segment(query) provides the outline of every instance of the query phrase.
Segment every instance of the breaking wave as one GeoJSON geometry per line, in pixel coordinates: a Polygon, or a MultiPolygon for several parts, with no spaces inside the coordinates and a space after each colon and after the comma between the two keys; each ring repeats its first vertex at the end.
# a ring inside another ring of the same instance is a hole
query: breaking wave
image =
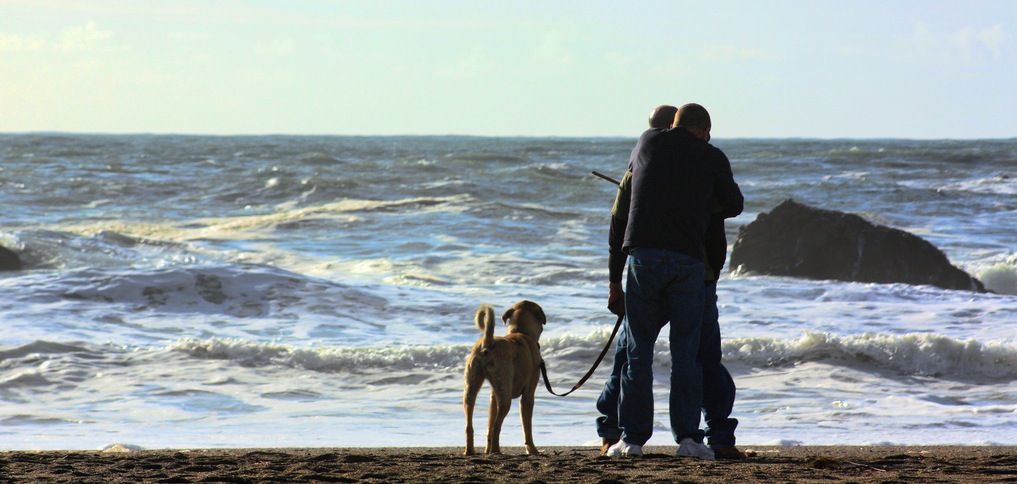
{"type": "MultiPolygon", "coordinates": [[[[797,339],[755,338],[732,339],[723,344],[725,363],[746,365],[752,368],[790,367],[805,361],[821,361],[832,365],[891,370],[902,375],[1007,380],[1017,379],[1017,343],[962,340],[931,334],[837,336],[826,333],[807,332],[797,339]]],[[[365,348],[337,347],[303,348],[271,343],[256,343],[242,340],[213,338],[205,340],[191,338],[178,341],[170,348],[197,358],[233,360],[245,365],[281,365],[321,372],[368,372],[379,369],[458,371],[470,349],[470,344],[365,348]]],[[[597,330],[586,336],[569,335],[541,340],[542,354],[546,363],[557,370],[572,373],[585,371],[594,360],[607,341],[608,330],[597,330]]],[[[657,344],[655,361],[667,367],[669,359],[667,344],[657,344]]]]}

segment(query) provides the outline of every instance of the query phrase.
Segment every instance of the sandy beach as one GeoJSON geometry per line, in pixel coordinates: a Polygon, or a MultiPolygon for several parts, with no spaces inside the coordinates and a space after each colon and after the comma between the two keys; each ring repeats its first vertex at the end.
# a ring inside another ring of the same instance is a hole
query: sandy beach
{"type": "Polygon", "coordinates": [[[6,482],[430,482],[832,482],[1008,482],[1017,481],[1017,447],[906,446],[765,446],[743,447],[750,458],[744,461],[707,461],[674,458],[675,447],[648,447],[643,458],[612,459],[599,456],[594,447],[544,447],[540,456],[526,456],[521,448],[507,448],[505,455],[464,457],[460,448],[314,448],[97,451],[8,451],[0,453],[0,478],[6,482]]]}

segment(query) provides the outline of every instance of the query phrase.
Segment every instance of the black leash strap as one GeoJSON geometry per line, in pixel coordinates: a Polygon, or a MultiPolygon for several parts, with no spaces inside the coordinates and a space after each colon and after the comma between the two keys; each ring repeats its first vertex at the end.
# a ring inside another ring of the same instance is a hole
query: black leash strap
{"type": "Polygon", "coordinates": [[[596,176],[612,183],[620,186],[620,182],[619,181],[612,178],[597,171],[592,171],[592,174],[596,176]]]}
{"type": "Polygon", "coordinates": [[[614,328],[607,343],[589,371],[568,391],[563,394],[556,393],[552,388],[547,375],[546,364],[542,361],[540,367],[545,385],[548,391],[552,394],[561,397],[567,396],[582,386],[592,375],[604,358],[609,350],[615,337],[621,326],[624,316],[619,316],[614,328]]]}

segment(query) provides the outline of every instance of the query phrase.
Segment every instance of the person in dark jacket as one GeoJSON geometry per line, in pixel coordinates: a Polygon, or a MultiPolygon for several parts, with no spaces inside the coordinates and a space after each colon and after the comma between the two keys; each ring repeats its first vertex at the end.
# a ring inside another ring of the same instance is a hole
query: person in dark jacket
{"type": "MultiPolygon", "coordinates": [[[[666,105],[656,108],[650,118],[651,129],[641,135],[612,211],[609,307],[618,314],[624,314],[624,307],[633,305],[626,301],[621,286],[621,273],[628,253],[630,295],[632,290],[634,272],[654,272],[632,267],[633,249],[668,266],[667,258],[685,260],[680,266],[690,268],[703,262],[704,235],[708,236],[706,262],[710,269],[703,297],[707,300],[704,314],[700,305],[700,325],[687,321],[694,316],[675,309],[698,297],[689,291],[672,291],[667,297],[669,281],[662,282],[661,294],[650,294],[649,304],[642,293],[639,322],[631,314],[625,331],[620,332],[614,370],[598,402],[598,408],[604,416],[598,418],[598,432],[604,440],[602,451],[608,455],[639,455],[651,429],[641,427],[638,417],[629,416],[634,425],[624,427],[626,404],[619,401],[627,375],[629,387],[643,392],[638,402],[630,391],[628,410],[652,416],[652,391],[634,379],[641,375],[649,382],[653,370],[644,362],[633,373],[628,357],[631,352],[648,351],[652,359],[652,344],[664,324],[671,323],[672,360],[685,366],[672,365],[671,418],[673,435],[680,446],[678,454],[713,459],[713,452],[702,444],[703,434],[699,429],[697,387],[707,389],[701,400],[706,414],[711,445],[723,459],[745,457],[734,446],[734,428],[738,420],[729,419],[734,397],[733,381],[720,361],[720,342],[716,308],[715,281],[726,256],[726,241],[723,229],[723,217],[741,213],[743,200],[731,173],[730,164],[722,152],[707,143],[711,126],[708,112],[698,104],[683,105],[672,130],[662,129],[676,108],[666,105]],[[633,341],[628,334],[634,324],[642,341],[633,341]],[[714,208],[709,205],[710,195],[721,201],[714,208]],[[637,213],[635,223],[630,223],[629,216],[634,209],[637,213]],[[694,423],[687,409],[696,406],[694,423]],[[645,187],[633,197],[634,185],[645,187]],[[687,364],[691,354],[700,364],[687,364]],[[688,331],[700,326],[701,335],[688,331]],[[687,345],[692,343],[699,347],[694,351],[687,345]]],[[[684,269],[673,265],[668,269],[683,274],[684,269]]],[[[645,276],[647,289],[655,285],[645,276]]]]}

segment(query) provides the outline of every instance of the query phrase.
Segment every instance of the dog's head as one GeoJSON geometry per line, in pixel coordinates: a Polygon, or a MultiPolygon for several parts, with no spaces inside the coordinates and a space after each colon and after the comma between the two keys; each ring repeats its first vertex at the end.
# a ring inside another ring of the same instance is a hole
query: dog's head
{"type": "Polygon", "coordinates": [[[546,322],[546,317],[541,307],[537,303],[527,300],[523,300],[518,302],[506,311],[502,317],[503,321],[508,327],[508,332],[517,332],[529,335],[535,339],[539,339],[541,333],[546,322]]]}

